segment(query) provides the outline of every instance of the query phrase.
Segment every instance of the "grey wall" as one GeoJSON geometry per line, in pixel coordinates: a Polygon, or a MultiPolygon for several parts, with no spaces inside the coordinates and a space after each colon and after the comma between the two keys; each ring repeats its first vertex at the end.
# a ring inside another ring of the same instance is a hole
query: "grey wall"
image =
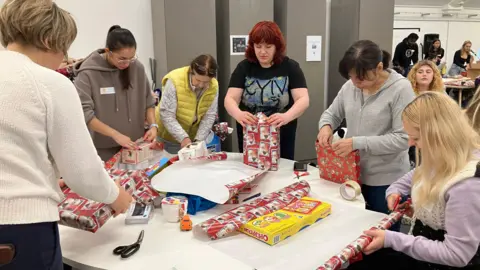
{"type": "Polygon", "coordinates": [[[160,84],[160,80],[167,72],[180,67],[188,65],[196,56],[206,53],[210,54],[217,58],[216,40],[217,38],[216,31],[215,0],[197,0],[193,1],[189,0],[152,0],[152,18],[154,38],[154,51],[157,62],[157,84],[160,84]]]}
{"type": "Polygon", "coordinates": [[[367,39],[376,42],[382,49],[391,52],[393,36],[394,16],[393,17],[394,12],[395,0],[361,0],[359,12],[360,13],[359,28],[359,39],[367,39]]]}
{"type": "Polygon", "coordinates": [[[275,0],[275,20],[279,25],[286,38],[287,48],[287,55],[299,63],[305,75],[309,91],[310,101],[310,106],[304,114],[299,120],[297,130],[295,160],[314,159],[316,155],[314,144],[318,132],[318,121],[322,112],[324,111],[325,71],[326,66],[325,53],[326,42],[328,42],[327,31],[327,4],[325,0],[298,0],[294,1],[282,0],[275,0]],[[322,36],[322,62],[306,62],[306,35],[318,35],[322,36]]]}
{"type": "Polygon", "coordinates": [[[368,39],[374,41],[382,48],[390,52],[392,47],[393,34],[394,8],[395,0],[333,0],[331,4],[330,47],[329,76],[328,74],[328,104],[331,104],[342,86],[347,81],[338,74],[338,64],[346,50],[353,42],[363,39],[368,39]]]}
{"type": "MultiPolygon", "coordinates": [[[[226,94],[231,73],[233,72],[239,62],[246,58],[242,55],[230,55],[230,35],[248,35],[252,27],[258,22],[264,20],[273,20],[273,0],[216,0],[217,27],[217,40],[218,58],[220,67],[219,74],[219,87],[220,91],[219,98],[219,116],[222,121],[228,121],[231,127],[236,128],[234,119],[227,114],[223,105],[223,101],[226,94]]],[[[226,151],[238,151],[238,139],[236,135],[236,130],[233,135],[227,139],[222,146],[226,151]]]]}

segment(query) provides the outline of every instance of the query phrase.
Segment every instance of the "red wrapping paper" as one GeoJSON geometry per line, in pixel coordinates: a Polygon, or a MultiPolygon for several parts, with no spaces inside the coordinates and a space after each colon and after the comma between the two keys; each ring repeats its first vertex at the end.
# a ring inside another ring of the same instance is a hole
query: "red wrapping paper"
{"type": "Polygon", "coordinates": [[[277,191],[252,200],[213,218],[207,220],[197,225],[213,240],[225,237],[226,236],[239,229],[243,225],[256,218],[284,208],[288,205],[308,195],[310,191],[310,185],[305,181],[299,181],[277,191]]]}
{"type": "MultiPolygon", "coordinates": [[[[65,198],[59,205],[60,224],[92,232],[95,232],[105,224],[111,216],[115,213],[108,205],[90,200],[82,197],[74,192],[69,187],[63,190],[65,198]]],[[[148,204],[152,203],[159,195],[151,186],[149,180],[144,171],[138,170],[138,171],[114,169],[110,169],[109,174],[113,180],[119,180],[121,185],[129,193],[134,197],[137,202],[148,204]]]]}
{"type": "Polygon", "coordinates": [[[220,123],[213,125],[212,130],[220,139],[222,141],[223,141],[227,138],[229,134],[228,129],[228,123],[226,122],[220,122],[220,123]]]}
{"type": "MultiPolygon", "coordinates": [[[[363,234],[354,241],[348,245],[339,253],[328,260],[321,266],[316,269],[318,270],[335,270],[346,269],[350,264],[362,259],[362,251],[372,242],[372,238],[364,234],[363,234]]],[[[380,229],[385,230],[389,229],[392,225],[400,221],[403,216],[408,209],[410,203],[408,202],[405,208],[393,212],[389,215],[384,218],[379,222],[377,226],[370,228],[373,229],[380,229]]]]}
{"type": "Polygon", "coordinates": [[[268,169],[272,171],[278,170],[278,163],[280,156],[280,136],[279,129],[267,123],[267,117],[264,113],[259,113],[255,116],[259,119],[256,125],[246,125],[243,130],[243,149],[244,163],[251,166],[261,169],[268,169]]]}
{"type": "Polygon", "coordinates": [[[347,181],[354,181],[360,184],[360,158],[359,151],[354,151],[345,157],[341,157],[336,154],[331,147],[325,148],[321,147],[317,141],[316,143],[317,161],[319,170],[320,178],[337,183],[341,184],[347,181]]]}

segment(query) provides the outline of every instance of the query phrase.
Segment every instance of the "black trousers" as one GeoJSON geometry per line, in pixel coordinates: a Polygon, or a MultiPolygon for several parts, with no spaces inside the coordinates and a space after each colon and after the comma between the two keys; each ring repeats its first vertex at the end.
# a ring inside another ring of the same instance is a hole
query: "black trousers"
{"type": "MultiPolygon", "coordinates": [[[[295,120],[280,128],[280,157],[287,159],[294,160],[295,146],[296,133],[297,125],[297,120],[295,120]]],[[[237,122],[237,128],[238,144],[239,152],[243,154],[243,127],[237,122]]]]}
{"type": "Polygon", "coordinates": [[[0,244],[13,244],[15,247],[15,256],[11,262],[4,265],[0,265],[0,270],[63,270],[62,256],[59,238],[58,226],[56,222],[41,223],[16,225],[0,225],[0,244]]]}

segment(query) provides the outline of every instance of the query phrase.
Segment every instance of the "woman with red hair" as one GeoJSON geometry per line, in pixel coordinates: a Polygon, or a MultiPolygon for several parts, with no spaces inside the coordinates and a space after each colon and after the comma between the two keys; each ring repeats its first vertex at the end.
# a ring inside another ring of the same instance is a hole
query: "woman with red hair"
{"type": "Polygon", "coordinates": [[[239,151],[243,153],[243,126],[256,123],[255,114],[261,112],[267,115],[269,123],[280,128],[280,149],[281,157],[293,160],[297,120],[309,106],[309,97],[305,78],[302,70],[297,62],[284,55],[286,47],[284,37],[276,23],[269,21],[263,21],[256,24],[249,34],[248,46],[245,53],[246,59],[239,63],[231,76],[229,87],[224,103],[227,111],[237,122],[237,130],[239,151]]]}

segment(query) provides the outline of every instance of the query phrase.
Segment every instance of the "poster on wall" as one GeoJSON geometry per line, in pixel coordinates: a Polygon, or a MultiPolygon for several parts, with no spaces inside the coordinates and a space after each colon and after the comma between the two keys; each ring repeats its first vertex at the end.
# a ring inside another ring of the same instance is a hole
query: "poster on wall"
{"type": "Polygon", "coordinates": [[[248,35],[231,35],[230,38],[230,54],[233,55],[244,55],[245,53],[248,42],[248,35]]]}
{"type": "Polygon", "coordinates": [[[322,45],[322,36],[307,36],[306,41],[307,46],[306,49],[306,61],[321,61],[322,45]]]}

